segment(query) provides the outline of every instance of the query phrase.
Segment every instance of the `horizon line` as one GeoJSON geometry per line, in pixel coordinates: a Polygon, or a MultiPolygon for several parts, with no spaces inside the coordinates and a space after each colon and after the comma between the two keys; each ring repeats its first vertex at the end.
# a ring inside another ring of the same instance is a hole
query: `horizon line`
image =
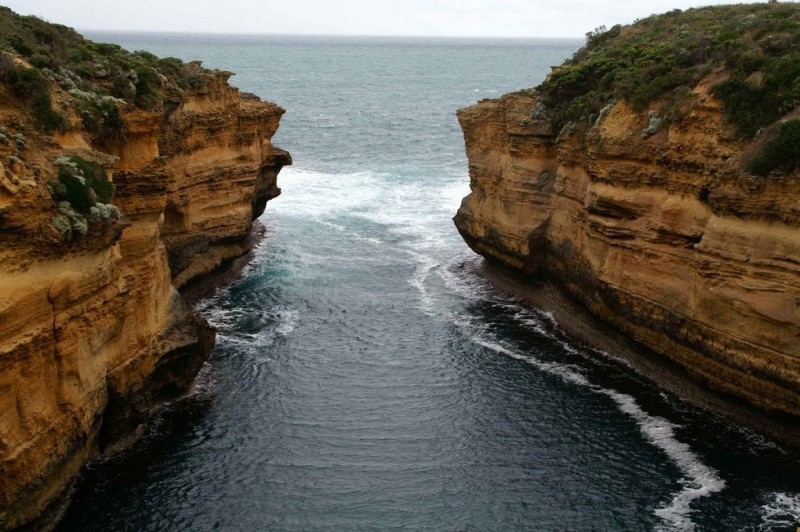
{"type": "Polygon", "coordinates": [[[502,36],[480,35],[441,35],[419,34],[338,34],[332,33],[328,34],[322,33],[268,33],[246,32],[204,31],[164,30],[153,30],[94,28],[73,28],[80,33],[88,32],[93,33],[142,34],[199,36],[204,35],[223,36],[262,37],[293,37],[358,38],[390,38],[409,39],[420,38],[443,39],[484,39],[507,40],[584,40],[586,36],[543,36],[539,37],[527,36],[502,36]]]}

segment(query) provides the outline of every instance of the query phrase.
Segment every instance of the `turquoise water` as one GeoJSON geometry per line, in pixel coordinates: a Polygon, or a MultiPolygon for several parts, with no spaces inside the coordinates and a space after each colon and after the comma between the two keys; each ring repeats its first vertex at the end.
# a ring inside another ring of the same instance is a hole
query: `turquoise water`
{"type": "Polygon", "coordinates": [[[219,329],[218,343],[191,399],[161,415],[144,444],[125,456],[94,467],[62,527],[66,530],[382,530],[394,528],[444,530],[791,529],[800,515],[800,481],[797,457],[760,437],[683,403],[608,355],[587,350],[561,333],[549,315],[523,306],[485,281],[485,264],[466,247],[450,221],[469,185],[456,109],[483,98],[534,85],[581,44],[574,41],[501,41],[92,35],[134,49],[204,61],[206,65],[238,72],[232,83],[288,109],[274,143],[292,152],[296,163],[278,178],[284,194],[269,204],[262,221],[267,233],[241,279],[200,304],[202,313],[219,329]]]}

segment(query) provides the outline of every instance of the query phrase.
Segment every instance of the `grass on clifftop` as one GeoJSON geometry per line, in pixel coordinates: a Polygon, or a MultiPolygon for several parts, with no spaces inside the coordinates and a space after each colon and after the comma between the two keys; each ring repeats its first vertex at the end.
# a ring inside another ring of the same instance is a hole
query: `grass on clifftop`
{"type": "Polygon", "coordinates": [[[0,6],[0,80],[9,86],[12,94],[23,104],[29,106],[39,129],[48,132],[65,129],[65,117],[53,109],[49,85],[55,83],[83,102],[78,110],[86,129],[104,138],[112,138],[121,134],[123,126],[114,99],[124,100],[144,109],[156,109],[170,91],[203,86],[202,73],[207,72],[195,63],[184,63],[178,58],[159,58],[149,52],[141,51],[131,53],[114,44],[96,43],[85,39],[72,29],[62,25],[52,24],[33,16],[21,16],[6,7],[0,6]],[[15,61],[14,57],[19,57],[29,64],[30,68],[15,61]]]}
{"type": "MultiPolygon", "coordinates": [[[[744,140],[754,138],[761,129],[774,123],[796,109],[800,103],[800,5],[791,3],[761,4],[708,7],[683,11],[678,10],[640,20],[629,26],[598,29],[587,34],[587,44],[537,88],[554,114],[554,124],[559,128],[570,121],[590,123],[598,116],[602,108],[612,101],[625,99],[642,112],[655,101],[664,101],[666,118],[677,118],[680,113],[680,103],[699,80],[716,70],[723,70],[729,77],[712,87],[712,94],[722,101],[726,117],[744,140]]],[[[800,167],[800,158],[789,166],[800,167]]]]}

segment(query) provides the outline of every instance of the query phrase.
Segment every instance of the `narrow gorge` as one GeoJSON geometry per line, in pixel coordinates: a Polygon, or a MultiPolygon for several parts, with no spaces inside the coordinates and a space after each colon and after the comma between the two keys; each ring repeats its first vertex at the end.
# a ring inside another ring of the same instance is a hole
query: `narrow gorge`
{"type": "Polygon", "coordinates": [[[114,45],[94,44],[67,28],[0,9],[5,44],[0,61],[0,297],[0,530],[57,519],[81,468],[91,460],[123,448],[140,435],[153,409],[186,393],[214,345],[215,330],[184,302],[177,289],[217,269],[223,262],[246,253],[253,220],[263,213],[267,201],[281,193],[275,181],[282,166],[292,163],[288,153],[270,144],[284,109],[239,91],[227,83],[232,74],[169,58],[161,60],[145,52],[131,54],[114,45]]]}
{"type": "Polygon", "coordinates": [[[593,31],[586,46],[562,66],[556,67],[540,87],[481,102],[458,112],[469,161],[471,194],[465,198],[454,220],[463,237],[476,252],[538,280],[549,279],[596,316],[645,347],[680,364],[700,381],[773,413],[800,416],[800,182],[796,152],[798,55],[797,6],[756,4],[686,10],[650,17],[630,26],[593,31]]]}
{"type": "MultiPolygon", "coordinates": [[[[677,10],[623,26],[599,27],[584,38],[525,39],[274,35],[291,22],[265,8],[243,20],[235,3],[197,6],[171,21],[169,5],[146,11],[135,5],[120,27],[153,29],[132,14],[153,16],[173,28],[185,23],[194,33],[117,31],[103,10],[75,9],[79,24],[102,19],[85,39],[70,28],[0,10],[0,529],[96,532],[184,530],[793,530],[800,522],[800,253],[800,5],[782,2],[677,10]],[[257,26],[258,34],[220,34],[226,21],[257,26]]],[[[319,12],[310,10],[297,19],[311,27],[319,12]]],[[[539,19],[524,30],[531,36],[545,27],[539,19]]],[[[526,4],[518,17],[542,14],[526,4]]],[[[583,22],[561,11],[573,29],[583,22]]],[[[635,18],[633,6],[613,16],[635,18]]],[[[332,23],[348,14],[344,1],[332,23]]]]}

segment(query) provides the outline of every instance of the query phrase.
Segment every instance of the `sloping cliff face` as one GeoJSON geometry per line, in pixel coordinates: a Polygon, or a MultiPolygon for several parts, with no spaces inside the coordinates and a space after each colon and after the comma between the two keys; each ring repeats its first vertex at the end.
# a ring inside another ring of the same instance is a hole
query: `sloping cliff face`
{"type": "MultiPolygon", "coordinates": [[[[146,108],[121,99],[111,100],[125,126],[115,134],[98,135],[82,114],[87,96],[50,82],[46,87],[54,108],[66,121],[49,134],[34,125],[31,108],[7,83],[0,83],[0,291],[0,530],[35,523],[39,526],[58,516],[81,466],[103,453],[116,451],[137,436],[154,407],[186,393],[214,344],[214,330],[184,302],[175,288],[214,269],[226,259],[243,253],[252,221],[263,212],[266,201],[280,194],[275,179],[282,165],[292,163],[289,154],[270,145],[283,109],[241,93],[227,83],[230,73],[206,70],[191,64],[192,85],[178,89],[161,76],[162,97],[146,108]],[[114,195],[103,201],[106,180],[113,182],[114,195]],[[87,196],[89,203],[82,212],[78,204],[87,196]]],[[[24,58],[14,57],[11,68],[29,69],[24,58]]]]}
{"type": "Polygon", "coordinates": [[[795,171],[778,171],[762,177],[746,170],[745,162],[753,151],[763,148],[763,139],[749,140],[738,134],[711,88],[730,75],[718,68],[692,85],[678,116],[662,122],[657,114],[664,109],[662,101],[636,111],[627,100],[613,101],[595,117],[554,130],[551,109],[541,92],[530,91],[481,102],[457,112],[466,142],[472,193],[464,199],[454,221],[465,240],[477,253],[525,273],[550,278],[591,311],[638,342],[675,361],[714,388],[736,395],[766,409],[800,416],[800,175],[795,171]]]}

